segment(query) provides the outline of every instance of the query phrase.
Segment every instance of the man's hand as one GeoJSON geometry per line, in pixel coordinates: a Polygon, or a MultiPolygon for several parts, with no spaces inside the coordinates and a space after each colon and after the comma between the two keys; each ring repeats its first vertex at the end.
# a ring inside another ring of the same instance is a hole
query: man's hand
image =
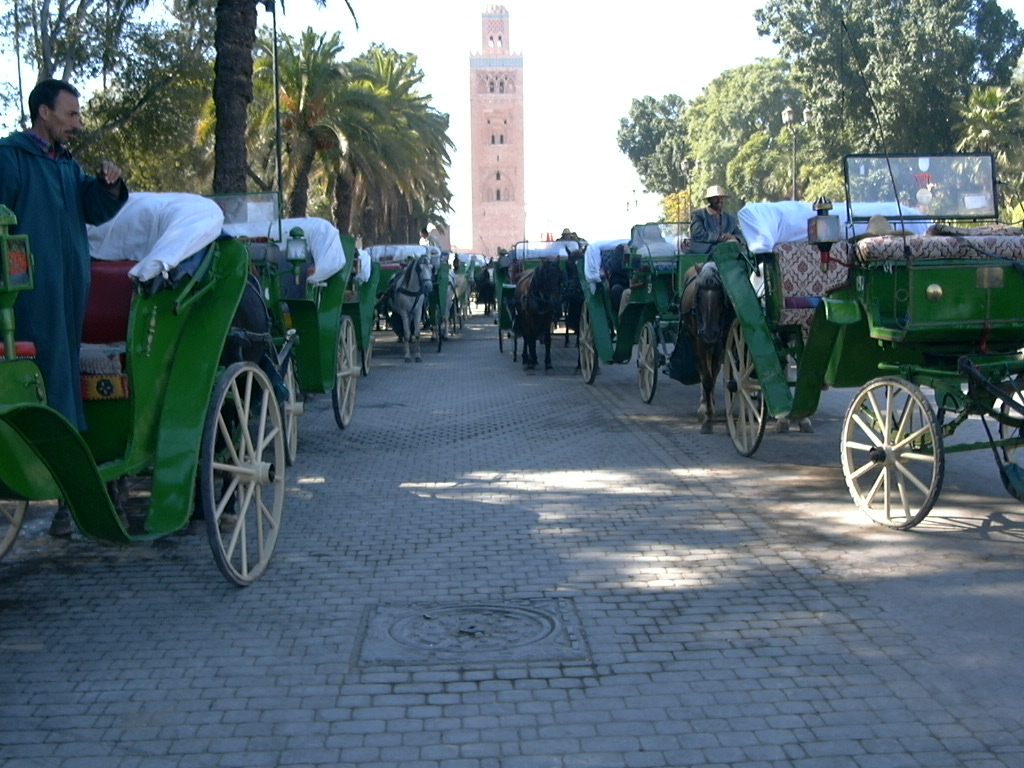
{"type": "Polygon", "coordinates": [[[121,171],[118,166],[108,160],[103,160],[100,168],[96,175],[99,180],[107,187],[112,187],[119,186],[121,179],[121,171]]]}

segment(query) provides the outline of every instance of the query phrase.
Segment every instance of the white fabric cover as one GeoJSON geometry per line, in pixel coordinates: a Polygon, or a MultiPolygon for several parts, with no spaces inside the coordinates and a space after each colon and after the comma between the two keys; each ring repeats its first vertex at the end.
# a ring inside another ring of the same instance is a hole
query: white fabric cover
{"type": "MultiPolygon", "coordinates": [[[[315,283],[324,282],[345,267],[346,259],[338,229],[328,221],[320,218],[289,218],[280,221],[280,232],[285,241],[278,246],[285,250],[290,231],[297,226],[303,230],[306,241],[314,262],[314,272],[308,276],[308,282],[315,283]]],[[[227,234],[237,237],[262,238],[267,237],[273,240],[277,233],[278,221],[237,222],[224,224],[223,229],[227,234]]]]}
{"type": "Polygon", "coordinates": [[[601,280],[601,276],[600,272],[601,266],[602,253],[613,249],[619,245],[628,245],[629,239],[616,240],[600,241],[589,244],[584,256],[584,273],[589,283],[594,284],[601,280]]]}
{"type": "Polygon", "coordinates": [[[371,257],[368,251],[364,249],[357,249],[356,254],[356,268],[359,270],[354,274],[354,278],[357,283],[364,283],[369,279],[371,272],[371,257]]]}
{"type": "Polygon", "coordinates": [[[583,246],[579,241],[569,240],[567,241],[547,241],[531,243],[525,242],[516,243],[511,252],[516,260],[522,260],[568,258],[569,252],[582,250],[583,246]]]}
{"type": "Polygon", "coordinates": [[[372,260],[382,263],[402,263],[408,258],[417,258],[425,254],[433,258],[439,258],[441,254],[440,248],[433,246],[410,244],[381,244],[371,246],[366,249],[369,253],[372,260]]]}
{"type": "MultiPolygon", "coordinates": [[[[799,201],[781,201],[761,203],[747,203],[738,213],[739,224],[751,252],[758,253],[772,252],[776,244],[788,242],[805,242],[807,238],[807,220],[816,213],[811,203],[799,201]]],[[[870,215],[883,214],[897,231],[901,229],[923,235],[931,223],[927,221],[899,222],[900,209],[893,203],[858,204],[858,210],[870,215]]],[[[862,234],[867,230],[867,222],[859,222],[851,227],[847,219],[846,202],[835,202],[830,213],[839,217],[841,226],[847,238],[862,234]]],[[[921,215],[919,210],[905,206],[901,210],[905,215],[921,215]]]]}
{"type": "Polygon", "coordinates": [[[222,233],[223,214],[219,206],[211,200],[198,195],[183,193],[157,193],[133,192],[115,217],[102,225],[87,227],[91,256],[96,259],[114,261],[129,260],[138,262],[128,274],[144,282],[163,274],[212,242],[222,233]]]}

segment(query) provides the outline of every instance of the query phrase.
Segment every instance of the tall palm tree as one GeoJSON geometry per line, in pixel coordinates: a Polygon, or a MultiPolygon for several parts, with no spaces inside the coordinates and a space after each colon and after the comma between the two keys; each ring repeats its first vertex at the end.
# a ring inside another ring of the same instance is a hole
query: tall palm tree
{"type": "Polygon", "coordinates": [[[415,56],[376,46],[349,64],[354,81],[374,91],[387,104],[386,119],[378,122],[374,131],[374,144],[366,146],[349,143],[349,151],[340,164],[334,183],[335,208],[343,216],[345,208],[351,225],[372,240],[406,240],[414,237],[421,226],[429,222],[443,223],[443,216],[451,210],[447,169],[450,164],[450,150],[453,144],[447,134],[448,117],[430,107],[430,96],[418,93],[423,77],[415,56]]]}
{"type": "Polygon", "coordinates": [[[1003,204],[1007,209],[1020,204],[1024,198],[1024,154],[1020,148],[1024,139],[1024,106],[1021,99],[1010,87],[973,87],[966,103],[960,110],[961,122],[958,127],[960,139],[956,146],[957,152],[990,152],[995,156],[1003,194],[1003,204]]]}
{"type": "MultiPolygon", "coordinates": [[[[253,50],[256,40],[257,18],[256,10],[257,0],[217,0],[215,44],[216,56],[213,92],[216,113],[215,154],[213,189],[216,194],[242,193],[246,190],[247,160],[246,135],[248,106],[252,100],[253,50]]],[[[358,29],[358,24],[350,0],[344,1],[358,29]]],[[[273,11],[275,0],[261,0],[267,9],[273,11]]],[[[317,0],[318,4],[323,5],[325,0],[317,0]]]]}

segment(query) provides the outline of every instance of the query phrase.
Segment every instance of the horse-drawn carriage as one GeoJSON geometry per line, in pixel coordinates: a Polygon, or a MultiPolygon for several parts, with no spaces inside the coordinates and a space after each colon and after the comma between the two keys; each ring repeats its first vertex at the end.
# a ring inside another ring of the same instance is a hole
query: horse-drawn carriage
{"type": "Polygon", "coordinates": [[[367,369],[372,347],[372,270],[359,265],[352,236],[342,236],[330,222],[317,218],[279,218],[276,193],[217,197],[213,199],[225,213],[224,232],[243,240],[249,248],[253,271],[268,307],[274,339],[284,363],[283,382],[287,395],[285,418],[289,461],[293,461],[297,450],[299,416],[303,413],[304,394],[330,393],[337,426],[344,431],[354,417],[358,377],[367,369]]]}
{"type": "Polygon", "coordinates": [[[537,365],[535,345],[538,338],[542,337],[546,347],[545,366],[550,369],[550,325],[563,316],[562,295],[567,281],[574,278],[577,263],[582,261],[588,244],[575,240],[559,240],[535,242],[520,241],[499,257],[495,270],[494,282],[497,304],[497,323],[499,327],[499,350],[503,352],[505,339],[513,338],[513,359],[516,359],[519,338],[524,337],[524,364],[537,365]],[[553,273],[546,275],[543,280],[536,277],[538,270],[552,266],[558,271],[557,281],[553,273]],[[526,314],[530,315],[527,323],[531,326],[524,335],[523,321],[526,314]],[[530,311],[525,313],[524,301],[527,297],[530,311]],[[530,279],[526,284],[521,283],[525,276],[530,279]]]}
{"type": "Polygon", "coordinates": [[[429,326],[440,353],[444,341],[455,329],[457,322],[455,307],[456,282],[451,271],[450,256],[435,246],[404,244],[373,245],[367,249],[371,260],[379,265],[383,277],[378,285],[378,314],[391,320],[399,337],[406,345],[405,359],[421,359],[419,349],[421,328],[429,326]]]}
{"type": "Polygon", "coordinates": [[[601,364],[622,364],[631,361],[634,346],[638,347],[639,390],[644,402],[651,402],[656,390],[659,371],[668,358],[669,345],[676,343],[680,336],[680,303],[686,276],[694,266],[706,260],[704,255],[688,253],[687,225],[675,223],[649,223],[633,226],[630,240],[591,244],[583,263],[579,265],[577,278],[584,290],[584,302],[580,323],[580,361],[584,383],[593,384],[601,364]],[[607,269],[602,269],[602,257],[617,249],[625,258],[623,269],[628,276],[627,290],[619,293],[607,269]]]}
{"type": "Polygon", "coordinates": [[[282,414],[274,383],[259,363],[276,353],[266,335],[232,326],[247,286],[249,255],[241,241],[220,237],[223,218],[216,204],[195,195],[133,195],[116,218],[92,232],[89,239],[104,260],[95,260],[82,356],[82,386],[89,429],[81,432],[48,404],[33,345],[19,341],[12,308],[19,291],[33,289],[32,262],[27,238],[6,234],[15,221],[5,208],[0,218],[0,321],[3,343],[0,366],[0,555],[11,546],[32,501],[63,500],[87,538],[117,544],[151,540],[186,528],[194,513],[204,516],[213,557],[226,579],[244,587],[265,571],[279,535],[285,494],[286,452],[282,414]]]}
{"type": "Polygon", "coordinates": [[[1024,230],[992,224],[998,215],[994,160],[989,154],[913,156],[848,156],[844,161],[847,195],[844,217],[829,213],[827,201],[819,201],[817,213],[806,203],[798,230],[810,235],[797,242],[792,221],[776,211],[741,211],[740,218],[753,256],[743,253],[733,244],[721,245],[712,253],[737,316],[726,341],[723,371],[728,429],[737,451],[749,457],[760,447],[767,417],[803,418],[814,414],[825,387],[858,387],[842,424],[840,455],[846,483],[857,506],[878,523],[898,529],[909,529],[925,518],[941,492],[946,454],[981,449],[994,451],[1003,484],[1012,496],[1024,500],[1024,476],[1016,459],[1024,418],[1024,301],[1024,230]],[[956,444],[949,442],[959,428],[976,416],[988,439],[956,444]]]}

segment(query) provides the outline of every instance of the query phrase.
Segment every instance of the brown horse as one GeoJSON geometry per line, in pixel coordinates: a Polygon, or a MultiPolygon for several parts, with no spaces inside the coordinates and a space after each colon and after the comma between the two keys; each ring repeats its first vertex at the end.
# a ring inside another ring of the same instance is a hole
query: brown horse
{"type": "Polygon", "coordinates": [[[523,365],[528,370],[536,369],[538,362],[536,344],[540,339],[545,345],[545,370],[551,369],[551,328],[561,310],[563,274],[557,259],[552,261],[544,261],[538,266],[522,275],[516,283],[515,296],[515,316],[513,322],[513,334],[523,339],[523,365]]]}
{"type": "Polygon", "coordinates": [[[692,268],[685,275],[683,296],[681,302],[681,333],[688,333],[693,342],[702,389],[698,417],[701,422],[701,433],[708,434],[712,432],[715,407],[715,383],[723,361],[725,338],[733,318],[733,312],[716,265],[710,261],[692,268]]]}

